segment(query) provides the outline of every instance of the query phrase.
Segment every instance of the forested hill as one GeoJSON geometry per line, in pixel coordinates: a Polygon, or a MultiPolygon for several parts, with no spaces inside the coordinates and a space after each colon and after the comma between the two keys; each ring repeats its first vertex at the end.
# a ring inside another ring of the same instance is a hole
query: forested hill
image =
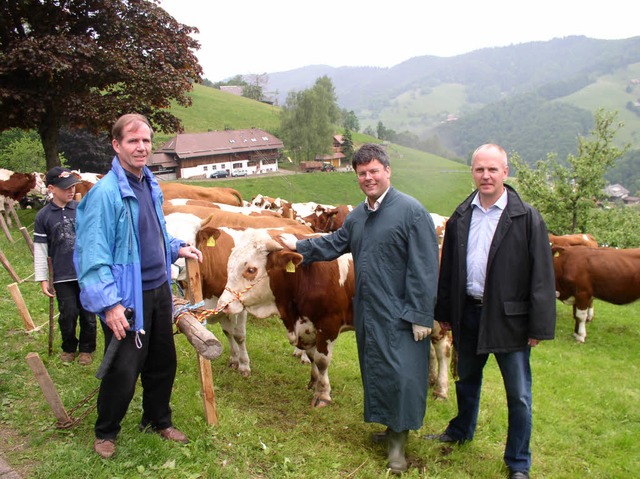
{"type": "Polygon", "coordinates": [[[633,80],[640,79],[640,36],[622,40],[598,40],[578,35],[544,42],[534,42],[504,47],[483,49],[462,55],[447,58],[428,56],[415,57],[391,68],[311,66],[286,72],[268,73],[269,82],[264,91],[276,92],[281,104],[289,91],[309,88],[319,76],[326,75],[332,79],[340,106],[356,113],[363,128],[381,123],[397,132],[410,132],[422,141],[436,135],[445,147],[458,156],[466,156],[472,148],[485,141],[497,141],[518,152],[530,164],[554,151],[562,159],[569,153],[575,152],[577,135],[587,135],[592,125],[593,115],[598,108],[617,112],[626,126],[619,134],[619,142],[630,142],[635,149],[640,148],[640,85],[634,85],[633,80]]]}

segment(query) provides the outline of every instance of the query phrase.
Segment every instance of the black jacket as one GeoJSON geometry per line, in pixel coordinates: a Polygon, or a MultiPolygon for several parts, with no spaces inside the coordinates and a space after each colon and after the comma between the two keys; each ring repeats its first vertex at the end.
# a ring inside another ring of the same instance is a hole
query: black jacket
{"type": "MultiPolygon", "coordinates": [[[[477,353],[507,352],[526,348],[529,338],[545,340],[554,338],[556,315],[555,282],[552,256],[546,226],[538,211],[523,201],[511,187],[505,184],[508,194],[508,204],[499,221],[489,252],[477,353]]],[[[471,203],[477,191],[469,196],[455,211],[447,222],[442,252],[435,319],[441,322],[450,323],[456,346],[466,297],[466,265],[467,245],[472,213],[471,203]]]]}

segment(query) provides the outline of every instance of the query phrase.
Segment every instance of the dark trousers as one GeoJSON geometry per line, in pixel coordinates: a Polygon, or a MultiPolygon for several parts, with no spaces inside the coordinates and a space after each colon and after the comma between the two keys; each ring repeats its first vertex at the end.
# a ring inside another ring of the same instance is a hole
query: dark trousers
{"type": "MultiPolygon", "coordinates": [[[[506,465],[514,471],[529,471],[531,463],[530,440],[532,429],[532,381],[530,365],[530,348],[507,353],[494,353],[501,372],[507,396],[508,414],[508,431],[504,457],[506,465]]],[[[478,331],[482,308],[468,302],[465,309],[458,341],[458,371],[459,379],[456,383],[458,414],[448,425],[446,432],[449,436],[462,442],[473,440],[477,422],[484,367],[488,359],[489,354],[477,354],[478,331]]]]}
{"type": "Polygon", "coordinates": [[[58,322],[62,340],[62,351],[70,353],[74,353],[78,350],[80,352],[93,353],[96,348],[96,316],[82,308],[79,296],[80,292],[78,281],[55,282],[54,288],[58,304],[59,314],[58,322]],[[78,318],[80,327],[79,340],[76,331],[78,324],[78,318]]]}
{"type": "MultiPolygon", "coordinates": [[[[95,426],[95,436],[100,439],[115,439],[121,428],[120,424],[126,413],[134,394],[138,377],[140,376],[143,390],[142,403],[143,411],[142,424],[148,424],[157,429],[163,429],[172,426],[170,399],[177,368],[176,353],[173,332],[172,299],[169,283],[165,283],[162,287],[143,292],[144,322],[145,335],[139,334],[136,345],[136,333],[128,332],[120,347],[112,365],[102,380],[97,403],[98,416],[95,426]]],[[[111,340],[114,340],[112,330],[101,321],[105,337],[105,350],[111,340]]]]}

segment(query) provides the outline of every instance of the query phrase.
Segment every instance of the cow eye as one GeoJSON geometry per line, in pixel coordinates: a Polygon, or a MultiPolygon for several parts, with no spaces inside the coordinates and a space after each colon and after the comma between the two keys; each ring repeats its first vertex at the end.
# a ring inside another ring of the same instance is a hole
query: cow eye
{"type": "Polygon", "coordinates": [[[251,275],[255,275],[257,272],[257,268],[253,267],[248,267],[247,269],[247,273],[251,275]]]}

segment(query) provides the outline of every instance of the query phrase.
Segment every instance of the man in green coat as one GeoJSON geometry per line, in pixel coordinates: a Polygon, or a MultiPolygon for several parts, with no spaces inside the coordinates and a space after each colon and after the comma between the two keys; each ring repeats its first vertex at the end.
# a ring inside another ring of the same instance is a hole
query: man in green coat
{"type": "Polygon", "coordinates": [[[388,466],[394,474],[406,471],[405,446],[409,430],[421,429],[426,411],[430,344],[428,340],[433,324],[438,268],[438,245],[433,221],[430,215],[418,201],[392,187],[389,157],[382,146],[374,144],[364,144],[353,156],[352,165],[366,199],[351,212],[340,229],[329,235],[297,241],[289,235],[282,235],[283,243],[302,254],[305,263],[332,260],[345,253],[352,253],[355,267],[356,289],[354,300],[354,322],[364,393],[364,420],[388,426],[384,433],[374,435],[374,440],[386,440],[388,447],[388,466]]]}

